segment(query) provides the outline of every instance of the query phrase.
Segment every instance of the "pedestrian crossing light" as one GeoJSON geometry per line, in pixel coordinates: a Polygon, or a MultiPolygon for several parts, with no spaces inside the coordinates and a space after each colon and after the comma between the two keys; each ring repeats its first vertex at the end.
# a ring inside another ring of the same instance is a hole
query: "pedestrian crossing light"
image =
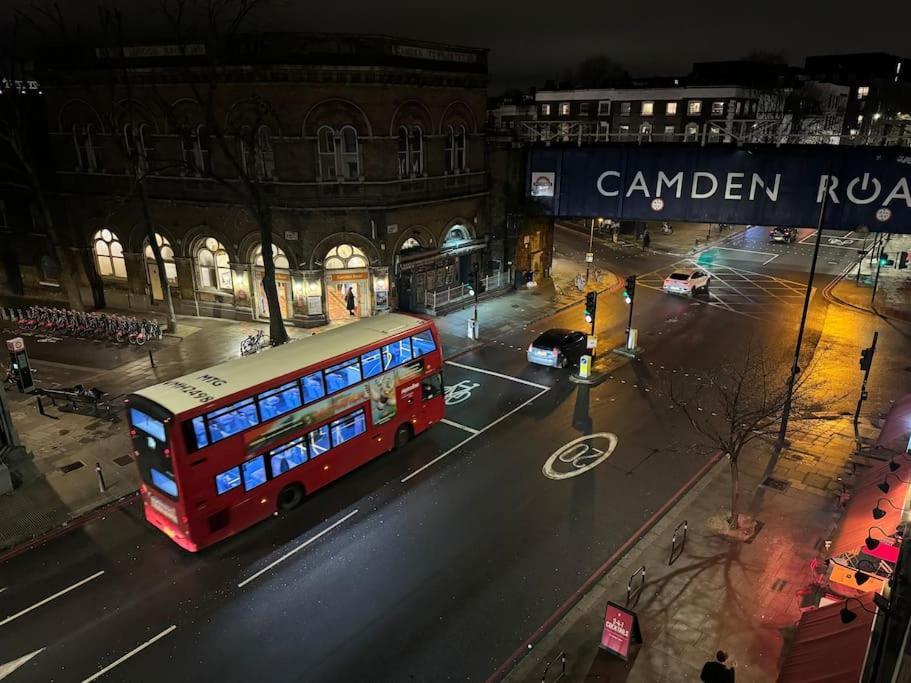
{"type": "Polygon", "coordinates": [[[633,300],[636,282],[636,276],[628,276],[626,279],[625,287],[623,291],[623,297],[626,304],[631,305],[633,300]]]}
{"type": "Polygon", "coordinates": [[[587,323],[592,324],[595,318],[597,301],[597,294],[594,292],[588,292],[585,297],[584,318],[587,323]]]}

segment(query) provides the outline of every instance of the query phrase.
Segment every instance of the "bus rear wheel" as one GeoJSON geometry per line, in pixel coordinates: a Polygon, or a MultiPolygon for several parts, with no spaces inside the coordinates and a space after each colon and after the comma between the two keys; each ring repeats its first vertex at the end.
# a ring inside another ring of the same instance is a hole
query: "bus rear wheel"
{"type": "Polygon", "coordinates": [[[411,440],[413,433],[411,425],[407,423],[403,423],[397,430],[395,436],[395,448],[397,449],[403,447],[411,440]]]}
{"type": "Polygon", "coordinates": [[[279,512],[286,512],[292,510],[300,505],[305,496],[303,487],[299,484],[293,484],[285,487],[279,494],[277,506],[279,512]]]}

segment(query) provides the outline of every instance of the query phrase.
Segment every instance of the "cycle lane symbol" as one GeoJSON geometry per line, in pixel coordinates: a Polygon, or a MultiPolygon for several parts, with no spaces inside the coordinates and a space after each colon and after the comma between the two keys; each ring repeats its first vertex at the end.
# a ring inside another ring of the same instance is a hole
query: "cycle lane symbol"
{"type": "Polygon", "coordinates": [[[554,480],[562,480],[578,476],[592,469],[602,463],[612,454],[618,443],[618,438],[614,433],[602,432],[580,437],[569,442],[555,451],[547,460],[542,467],[542,473],[548,478],[554,480]],[[593,440],[599,444],[594,445],[593,440]]]}
{"type": "Polygon", "coordinates": [[[456,384],[444,386],[444,403],[448,406],[459,404],[471,398],[473,391],[481,385],[477,382],[469,380],[462,380],[456,384]]]}

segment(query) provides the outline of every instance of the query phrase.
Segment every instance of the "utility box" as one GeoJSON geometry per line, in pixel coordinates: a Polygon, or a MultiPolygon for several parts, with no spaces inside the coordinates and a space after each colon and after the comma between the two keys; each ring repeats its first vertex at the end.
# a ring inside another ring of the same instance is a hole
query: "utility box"
{"type": "Polygon", "coordinates": [[[591,360],[592,360],[590,355],[584,355],[580,357],[579,364],[579,377],[587,380],[590,376],[591,370],[591,360]]]}
{"type": "Polygon", "coordinates": [[[479,328],[478,321],[473,318],[469,318],[467,321],[467,338],[475,340],[478,340],[478,330],[479,328]]]}
{"type": "Polygon", "coordinates": [[[627,343],[627,349],[631,351],[635,350],[637,348],[638,334],[638,330],[632,327],[629,331],[627,343]]]}

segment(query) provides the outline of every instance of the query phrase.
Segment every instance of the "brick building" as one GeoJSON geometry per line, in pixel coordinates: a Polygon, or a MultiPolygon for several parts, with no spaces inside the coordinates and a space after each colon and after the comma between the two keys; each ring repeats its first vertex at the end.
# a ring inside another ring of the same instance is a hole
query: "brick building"
{"type": "MultiPolygon", "coordinates": [[[[177,312],[244,319],[266,319],[269,313],[262,287],[262,259],[258,226],[238,189],[245,174],[255,179],[271,207],[277,284],[282,316],[290,323],[311,327],[348,314],[343,304],[347,289],[354,289],[359,316],[397,307],[420,311],[426,293],[467,281],[476,262],[482,273],[507,267],[509,202],[491,199],[490,159],[521,155],[522,151],[489,143],[484,133],[487,73],[487,50],[374,36],[275,34],[244,36],[220,48],[215,120],[225,122],[222,131],[209,130],[193,79],[205,79],[208,46],[143,45],[115,51],[96,48],[67,49],[45,57],[40,71],[55,178],[51,199],[58,228],[79,256],[84,304],[91,307],[109,306],[143,312],[161,310],[163,296],[130,163],[138,163],[177,312]],[[242,169],[232,166],[221,145],[232,145],[242,169]]],[[[16,293],[3,286],[5,298],[17,303],[54,298],[53,281],[41,286],[16,293]]],[[[36,269],[35,245],[19,238],[15,247],[23,272],[36,269]]],[[[525,171],[521,161],[500,164],[525,171]]]]}

